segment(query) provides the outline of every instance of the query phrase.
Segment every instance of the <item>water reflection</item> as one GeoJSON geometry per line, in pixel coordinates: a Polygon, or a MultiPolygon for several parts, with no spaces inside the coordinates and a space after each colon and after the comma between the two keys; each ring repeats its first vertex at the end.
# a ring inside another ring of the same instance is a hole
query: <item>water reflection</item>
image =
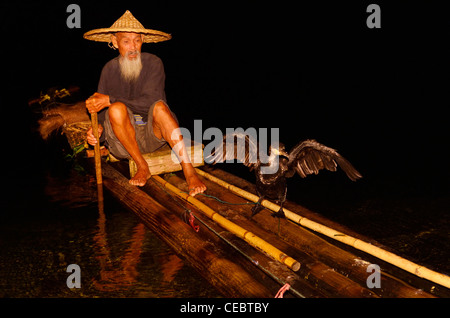
{"type": "Polygon", "coordinates": [[[97,290],[105,291],[119,289],[129,286],[136,282],[137,274],[136,266],[139,261],[142,250],[142,246],[145,234],[145,227],[141,223],[135,226],[132,237],[130,246],[122,257],[120,264],[113,264],[107,239],[106,226],[106,217],[104,211],[104,203],[103,188],[102,184],[97,184],[98,202],[98,210],[99,212],[97,232],[94,236],[96,254],[96,258],[99,262],[100,268],[100,280],[94,279],[93,284],[97,290]]]}
{"type": "MultiPolygon", "coordinates": [[[[143,223],[138,223],[132,230],[131,239],[124,242],[130,245],[124,250],[124,254],[120,256],[114,261],[111,256],[111,252],[108,244],[106,228],[106,217],[104,209],[104,201],[103,188],[102,184],[97,184],[98,204],[98,211],[99,213],[97,230],[93,238],[95,243],[94,249],[100,268],[100,278],[94,278],[92,284],[98,291],[116,291],[130,288],[137,283],[139,274],[137,267],[141,259],[145,237],[147,230],[143,223]]],[[[166,286],[167,289],[173,292],[169,287],[170,283],[175,279],[177,274],[182,268],[184,264],[175,254],[167,253],[158,258],[162,273],[161,286],[166,286]]]]}
{"type": "Polygon", "coordinates": [[[124,254],[119,260],[118,264],[115,264],[111,259],[111,255],[106,237],[105,224],[106,220],[104,214],[100,213],[99,222],[99,228],[97,233],[94,237],[96,254],[96,258],[99,262],[100,268],[100,279],[94,279],[93,284],[97,290],[105,291],[110,290],[116,290],[126,288],[128,288],[135,283],[138,275],[136,267],[140,260],[140,256],[142,252],[142,247],[145,236],[145,226],[141,223],[135,226],[131,240],[129,248],[125,250],[124,254]]]}
{"type": "Polygon", "coordinates": [[[105,193],[104,206],[98,207],[97,192],[95,178],[79,175],[74,171],[64,177],[46,176],[44,182],[40,183],[41,190],[27,193],[37,193],[22,201],[13,200],[14,204],[4,206],[0,224],[0,297],[204,297],[215,297],[220,296],[201,276],[174,254],[172,250],[143,225],[138,219],[105,193]],[[66,284],[67,277],[71,274],[66,271],[68,264],[78,264],[81,269],[81,288],[69,289],[66,284]]]}

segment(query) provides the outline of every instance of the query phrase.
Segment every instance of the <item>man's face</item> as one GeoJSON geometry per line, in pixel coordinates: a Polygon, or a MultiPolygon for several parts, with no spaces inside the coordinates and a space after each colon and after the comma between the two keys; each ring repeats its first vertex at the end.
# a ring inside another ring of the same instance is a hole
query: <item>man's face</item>
{"type": "Polygon", "coordinates": [[[128,32],[119,32],[114,35],[113,34],[112,39],[113,45],[118,48],[120,55],[129,59],[132,60],[139,56],[141,49],[143,41],[143,37],[141,34],[128,32]]]}

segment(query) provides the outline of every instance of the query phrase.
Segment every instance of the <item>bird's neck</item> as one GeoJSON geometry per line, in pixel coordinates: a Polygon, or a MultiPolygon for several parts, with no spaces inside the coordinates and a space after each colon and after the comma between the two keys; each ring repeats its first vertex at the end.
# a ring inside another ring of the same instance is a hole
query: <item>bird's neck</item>
{"type": "Polygon", "coordinates": [[[276,174],[279,168],[279,156],[272,153],[271,153],[268,159],[268,163],[263,165],[261,165],[261,173],[264,174],[276,174]]]}

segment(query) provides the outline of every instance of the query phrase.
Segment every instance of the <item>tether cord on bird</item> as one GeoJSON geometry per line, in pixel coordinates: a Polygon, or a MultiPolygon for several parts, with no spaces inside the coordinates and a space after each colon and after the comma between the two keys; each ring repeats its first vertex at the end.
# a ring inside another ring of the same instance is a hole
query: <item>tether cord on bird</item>
{"type": "MultiPolygon", "coordinates": [[[[307,228],[327,236],[333,239],[367,253],[389,263],[413,274],[419,277],[424,278],[440,285],[450,288],[450,277],[446,275],[429,269],[421,265],[412,262],[397,255],[374,245],[338,231],[316,222],[301,216],[283,207],[286,218],[294,222],[307,228]]],[[[259,200],[258,196],[226,182],[200,169],[196,168],[196,173],[242,197],[248,200],[255,202],[259,200]]],[[[276,212],[280,209],[280,206],[264,199],[260,204],[271,211],[276,212]]]]}

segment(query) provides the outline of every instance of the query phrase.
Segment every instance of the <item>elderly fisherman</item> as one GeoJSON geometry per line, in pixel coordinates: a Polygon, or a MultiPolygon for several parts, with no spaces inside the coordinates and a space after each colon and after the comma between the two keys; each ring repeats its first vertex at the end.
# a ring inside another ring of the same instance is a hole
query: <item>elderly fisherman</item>
{"type": "MultiPolygon", "coordinates": [[[[99,112],[99,133],[112,154],[119,158],[133,158],[137,166],[137,174],[129,181],[131,185],[143,186],[151,176],[150,170],[141,153],[153,152],[168,143],[172,148],[179,142],[181,146],[178,154],[190,192],[193,196],[206,190],[206,186],[202,183],[189,160],[179,129],[177,118],[167,104],[164,89],[165,75],[162,61],[156,56],[145,52],[141,53],[142,43],[158,42],[170,39],[171,35],[159,31],[147,29],[128,11],[109,28],[92,30],[84,34],[84,39],[107,42],[110,47],[118,49],[120,55],[107,63],[103,68],[98,86],[98,91],[86,101],[86,107],[90,113],[99,112]]],[[[97,142],[90,128],[87,133],[87,140],[92,146],[97,142]]]]}

